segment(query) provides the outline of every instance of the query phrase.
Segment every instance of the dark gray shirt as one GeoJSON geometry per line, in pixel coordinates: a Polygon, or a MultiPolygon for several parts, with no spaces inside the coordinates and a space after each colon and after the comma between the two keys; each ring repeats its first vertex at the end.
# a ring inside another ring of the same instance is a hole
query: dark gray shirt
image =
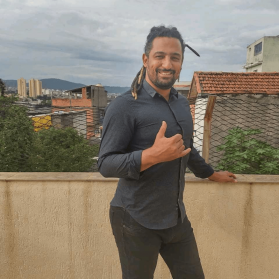
{"type": "Polygon", "coordinates": [[[111,102],[106,111],[103,124],[103,131],[98,163],[100,173],[105,177],[120,177],[115,195],[110,205],[124,207],[135,220],[145,227],[152,229],[163,229],[175,226],[178,220],[177,205],[180,207],[182,223],[186,214],[183,199],[183,195],[185,183],[185,171],[187,165],[197,177],[206,178],[213,174],[214,170],[206,163],[193,146],[193,123],[188,100],[172,87],[168,101],[159,94],[144,80],[143,86],[138,95],[138,100],[134,99],[129,90],[111,102]],[[185,147],[192,147],[191,152],[186,156],[167,162],[160,163],[140,172],[142,151],[154,145],[155,138],[162,124],[162,120],[167,122],[166,137],[171,137],[178,133],[182,134],[185,147]]]}

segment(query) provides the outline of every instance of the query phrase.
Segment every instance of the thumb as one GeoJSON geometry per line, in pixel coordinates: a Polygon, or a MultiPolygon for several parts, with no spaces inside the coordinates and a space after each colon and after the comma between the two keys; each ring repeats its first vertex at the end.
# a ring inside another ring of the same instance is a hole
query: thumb
{"type": "Polygon", "coordinates": [[[162,125],[159,130],[157,134],[157,137],[161,137],[159,138],[165,137],[165,133],[167,128],[167,124],[164,120],[162,123],[162,125]]]}

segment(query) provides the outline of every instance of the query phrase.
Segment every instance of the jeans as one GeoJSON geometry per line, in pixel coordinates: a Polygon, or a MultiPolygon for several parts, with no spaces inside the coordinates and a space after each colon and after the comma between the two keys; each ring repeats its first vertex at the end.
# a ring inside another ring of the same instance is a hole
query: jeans
{"type": "Polygon", "coordinates": [[[171,228],[158,230],[145,228],[134,220],[124,208],[120,207],[110,206],[110,210],[109,214],[112,230],[118,249],[122,272],[122,279],[152,279],[154,275],[155,270],[159,253],[162,257],[169,268],[172,275],[173,279],[204,279],[204,275],[200,260],[196,243],[190,221],[186,217],[183,222],[179,219],[177,225],[171,228]]]}

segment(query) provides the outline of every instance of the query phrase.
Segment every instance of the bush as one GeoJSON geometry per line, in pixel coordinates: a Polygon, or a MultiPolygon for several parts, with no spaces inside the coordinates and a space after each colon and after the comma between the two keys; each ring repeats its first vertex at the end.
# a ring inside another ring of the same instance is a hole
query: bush
{"type": "Polygon", "coordinates": [[[263,134],[260,130],[256,129],[250,129],[244,130],[239,127],[235,127],[237,128],[230,129],[227,136],[225,137],[226,141],[224,144],[217,147],[217,151],[224,151],[223,157],[217,166],[218,169],[223,170],[227,170],[235,173],[244,174],[279,174],[279,149],[272,146],[263,141],[254,138],[254,134],[255,135],[263,134]]]}
{"type": "Polygon", "coordinates": [[[37,132],[37,136],[34,145],[33,155],[30,159],[30,163],[32,167],[32,171],[43,172],[77,172],[88,171],[95,162],[92,158],[98,155],[98,146],[90,146],[87,140],[75,130],[73,128],[55,129],[52,126],[50,129],[37,132]]]}

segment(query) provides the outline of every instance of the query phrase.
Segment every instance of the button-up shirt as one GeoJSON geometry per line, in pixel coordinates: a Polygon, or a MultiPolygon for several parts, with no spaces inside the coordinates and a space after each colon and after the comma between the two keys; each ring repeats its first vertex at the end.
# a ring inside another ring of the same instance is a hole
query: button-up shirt
{"type": "Polygon", "coordinates": [[[99,154],[98,165],[100,173],[105,177],[120,177],[115,194],[110,205],[124,207],[137,222],[149,229],[166,229],[174,226],[178,223],[177,205],[180,209],[182,222],[186,215],[183,197],[185,182],[185,172],[187,166],[197,177],[206,178],[212,175],[214,171],[204,160],[193,146],[193,123],[188,100],[171,87],[169,102],[144,80],[143,85],[135,101],[130,90],[113,100],[106,110],[103,125],[103,131],[99,154]],[[163,120],[167,123],[165,137],[171,137],[177,134],[181,134],[186,148],[191,147],[191,152],[185,156],[171,161],[158,163],[143,171],[140,171],[142,150],[152,147],[163,120]]]}

